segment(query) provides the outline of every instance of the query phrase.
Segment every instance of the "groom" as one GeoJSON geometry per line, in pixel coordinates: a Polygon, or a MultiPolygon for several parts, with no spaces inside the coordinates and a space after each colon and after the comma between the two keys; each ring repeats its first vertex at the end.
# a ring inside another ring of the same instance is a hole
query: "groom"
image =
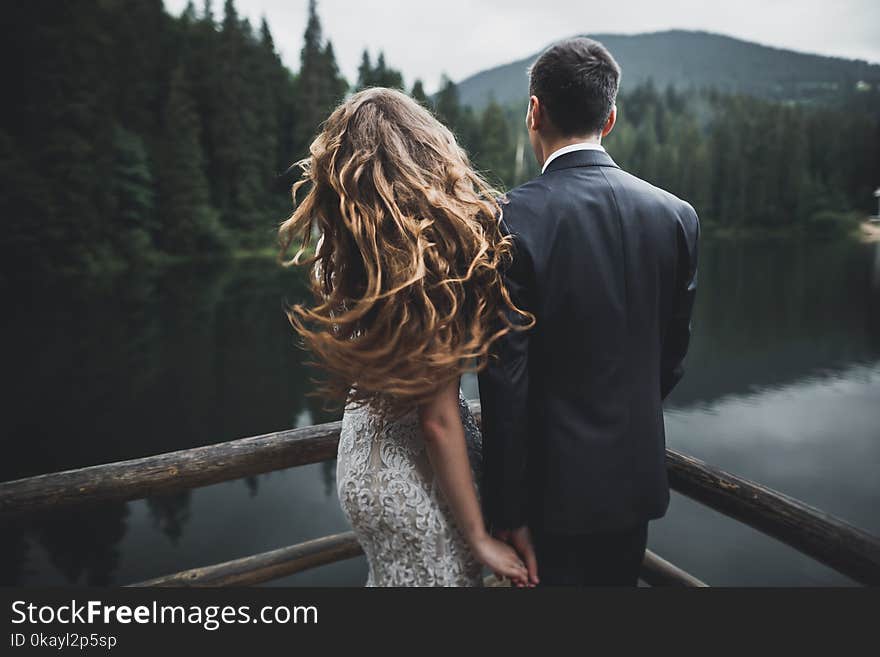
{"type": "Polygon", "coordinates": [[[542,54],[531,68],[527,125],[534,154],[543,167],[541,176],[511,191],[502,205],[502,222],[515,239],[514,257],[505,278],[516,305],[535,314],[537,322],[530,331],[509,333],[499,343],[487,369],[480,375],[485,475],[483,496],[487,519],[498,537],[511,543],[527,563],[534,584],[635,586],[646,547],[648,521],[663,516],[669,503],[662,401],[682,376],[682,362],[688,346],[696,282],[698,218],[690,204],[620,169],[600,144],[615,125],[620,68],[601,43],[578,37],[557,44],[542,54]]]}

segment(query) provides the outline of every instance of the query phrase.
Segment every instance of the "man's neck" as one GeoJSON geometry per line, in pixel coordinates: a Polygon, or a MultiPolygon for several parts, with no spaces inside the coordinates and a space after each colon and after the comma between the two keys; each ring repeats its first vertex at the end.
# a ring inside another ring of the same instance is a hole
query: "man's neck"
{"type": "Polygon", "coordinates": [[[579,136],[549,139],[542,143],[542,157],[541,165],[542,167],[550,156],[557,151],[568,146],[586,143],[601,145],[601,138],[596,134],[591,136],[579,136]]]}

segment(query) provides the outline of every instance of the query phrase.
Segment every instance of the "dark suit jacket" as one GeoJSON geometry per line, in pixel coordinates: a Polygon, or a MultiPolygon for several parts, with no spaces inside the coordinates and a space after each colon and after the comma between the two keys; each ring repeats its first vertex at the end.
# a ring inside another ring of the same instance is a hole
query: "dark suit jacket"
{"type": "Polygon", "coordinates": [[[624,529],[663,515],[669,503],[662,401],[682,375],[682,361],[687,351],[695,290],[699,223],[691,205],[621,170],[605,152],[592,150],[567,153],[553,160],[543,175],[511,191],[501,205],[503,226],[514,236],[515,256],[504,276],[516,303],[535,314],[538,323],[530,331],[510,333],[497,344],[489,365],[480,375],[484,462],[483,499],[488,522],[497,529],[527,525],[549,532],[572,534],[624,529]]]}

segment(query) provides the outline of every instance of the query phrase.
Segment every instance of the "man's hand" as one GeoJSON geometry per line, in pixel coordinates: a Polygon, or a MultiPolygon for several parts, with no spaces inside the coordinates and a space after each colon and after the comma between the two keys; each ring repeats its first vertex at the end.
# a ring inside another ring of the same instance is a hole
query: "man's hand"
{"type": "Polygon", "coordinates": [[[539,583],[537,564],[537,560],[531,534],[527,526],[523,526],[516,529],[510,530],[499,530],[494,533],[496,538],[509,544],[515,549],[525,564],[528,572],[529,586],[533,587],[539,583]]]}

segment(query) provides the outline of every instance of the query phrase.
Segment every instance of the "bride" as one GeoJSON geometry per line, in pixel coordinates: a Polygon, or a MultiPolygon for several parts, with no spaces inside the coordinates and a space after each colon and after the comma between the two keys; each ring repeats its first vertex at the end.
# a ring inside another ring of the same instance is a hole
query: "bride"
{"type": "Polygon", "coordinates": [[[491,344],[510,330],[521,330],[533,320],[514,306],[502,282],[500,269],[513,248],[498,226],[499,208],[487,183],[474,171],[452,134],[432,114],[403,93],[374,87],[353,95],[333,112],[310,147],[310,156],[299,163],[304,173],[293,189],[294,201],[301,186],[309,185],[308,192],[279,230],[283,254],[296,242],[299,251],[286,264],[310,265],[315,305],[290,308],[290,321],[326,373],[321,392],[346,402],[338,451],[337,484],[340,502],[370,563],[367,586],[480,586],[483,565],[519,586],[531,585],[526,568],[515,550],[488,534],[479,505],[480,433],[459,391],[460,374],[485,365],[491,344]],[[307,257],[315,235],[320,235],[313,257],[307,257]]]}

